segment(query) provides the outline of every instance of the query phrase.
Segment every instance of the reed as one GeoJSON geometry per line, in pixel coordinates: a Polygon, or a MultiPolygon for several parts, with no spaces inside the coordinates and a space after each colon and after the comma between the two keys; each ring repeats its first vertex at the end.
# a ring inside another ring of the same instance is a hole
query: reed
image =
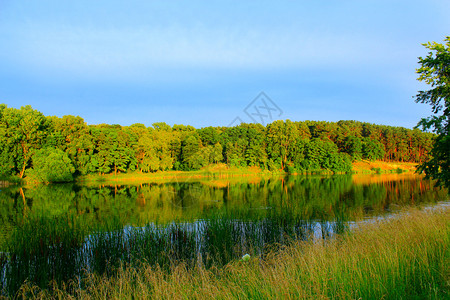
{"type": "Polygon", "coordinates": [[[32,218],[20,224],[21,230],[14,231],[13,235],[6,243],[5,251],[0,259],[0,292],[4,294],[13,294],[20,286],[26,280],[34,283],[40,286],[46,286],[51,281],[62,282],[73,278],[72,274],[80,273],[80,258],[77,251],[82,247],[84,237],[86,233],[82,228],[76,224],[74,218],[62,218],[58,219],[50,218],[32,218]]]}
{"type": "MultiPolygon", "coordinates": [[[[35,217],[27,219],[16,229],[8,240],[5,248],[7,254],[0,255],[0,294],[13,296],[24,282],[29,282],[44,290],[52,282],[58,285],[75,278],[81,278],[87,273],[114,277],[121,265],[135,266],[143,263],[169,272],[174,266],[183,265],[191,270],[200,265],[206,269],[223,266],[247,253],[262,257],[280,246],[289,244],[298,239],[306,239],[312,235],[314,226],[309,222],[288,212],[270,214],[263,218],[255,219],[253,215],[221,214],[212,214],[208,218],[189,223],[177,222],[166,224],[150,223],[143,227],[123,226],[123,222],[117,218],[112,218],[107,222],[92,226],[84,224],[74,217],[35,217]]],[[[323,226],[323,237],[329,237],[336,231],[331,227],[323,226]]]]}
{"type": "Polygon", "coordinates": [[[47,289],[40,289],[30,284],[24,284],[18,295],[36,298],[47,298],[52,297],[90,299],[106,298],[111,299],[151,298],[158,299],[178,299],[182,298],[205,299],[296,299],[300,298],[313,299],[444,299],[449,297],[450,277],[449,269],[450,253],[450,211],[447,207],[439,210],[423,210],[411,209],[395,217],[371,222],[360,222],[348,232],[329,240],[319,240],[297,241],[267,254],[264,259],[254,254],[248,262],[234,260],[222,267],[212,267],[208,269],[201,265],[196,265],[191,268],[184,263],[172,264],[169,270],[142,261],[135,265],[121,264],[113,276],[91,273],[77,281],[47,289]]]}

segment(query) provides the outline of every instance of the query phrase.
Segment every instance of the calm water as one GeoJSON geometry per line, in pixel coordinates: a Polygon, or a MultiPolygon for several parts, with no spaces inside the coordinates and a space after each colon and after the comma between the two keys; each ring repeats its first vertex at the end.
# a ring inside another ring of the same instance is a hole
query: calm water
{"type": "Polygon", "coordinates": [[[143,258],[151,263],[166,264],[179,260],[200,261],[205,264],[223,264],[244,254],[262,255],[275,245],[286,244],[293,239],[327,238],[344,230],[350,222],[390,214],[405,206],[430,206],[448,200],[447,191],[433,188],[432,182],[415,175],[392,174],[385,175],[293,176],[267,179],[246,177],[242,178],[191,180],[174,180],[163,183],[101,185],[43,185],[30,188],[11,187],[0,190],[0,254],[0,281],[3,294],[14,292],[25,278],[45,287],[50,279],[66,280],[80,275],[84,269],[100,273],[113,271],[111,266],[121,261],[129,263],[143,258]]]}

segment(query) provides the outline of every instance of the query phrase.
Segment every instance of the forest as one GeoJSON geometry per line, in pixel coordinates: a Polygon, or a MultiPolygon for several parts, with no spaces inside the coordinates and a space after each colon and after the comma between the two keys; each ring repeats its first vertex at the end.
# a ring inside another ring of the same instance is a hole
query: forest
{"type": "Polygon", "coordinates": [[[210,164],[223,163],[231,167],[257,167],[263,170],[293,172],[313,172],[323,170],[334,172],[350,172],[353,160],[377,160],[421,163],[427,160],[435,138],[434,134],[411,129],[353,121],[328,122],[324,121],[301,121],[279,120],[266,125],[258,124],[242,124],[232,127],[206,127],[198,129],[188,125],[169,125],[163,122],[155,123],[148,127],[140,123],[127,126],[102,124],[89,126],[81,117],[68,115],[63,117],[47,116],[29,106],[25,106],[18,109],[0,104],[0,177],[5,178],[19,177],[42,182],[59,182],[72,181],[77,175],[102,174],[137,171],[146,173],[169,170],[191,171],[200,169],[210,164]]]}

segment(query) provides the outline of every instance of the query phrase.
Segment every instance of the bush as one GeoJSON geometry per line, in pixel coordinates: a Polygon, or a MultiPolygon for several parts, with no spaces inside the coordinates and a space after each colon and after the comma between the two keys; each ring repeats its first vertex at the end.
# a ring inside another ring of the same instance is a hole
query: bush
{"type": "Polygon", "coordinates": [[[381,170],[382,172],[381,168],[377,167],[379,168],[372,168],[371,170],[378,174],[381,174],[381,170]]]}
{"type": "Polygon", "coordinates": [[[275,160],[275,161],[271,159],[268,162],[268,170],[272,172],[275,172],[280,171],[281,167],[281,163],[279,159],[275,160]]]}
{"type": "Polygon", "coordinates": [[[350,156],[346,153],[329,153],[325,158],[322,165],[323,168],[335,172],[333,173],[340,172],[351,172],[352,168],[352,160],[350,156]]]}
{"type": "Polygon", "coordinates": [[[294,174],[298,172],[298,170],[292,165],[290,165],[286,167],[286,170],[288,174],[294,174]]]}
{"type": "Polygon", "coordinates": [[[34,155],[32,159],[33,168],[27,172],[27,179],[31,181],[46,182],[68,182],[73,181],[73,176],[75,169],[71,161],[66,153],[61,150],[53,148],[45,148],[37,151],[34,155]]]}
{"type": "Polygon", "coordinates": [[[350,172],[352,168],[352,159],[350,155],[346,153],[338,153],[338,147],[332,141],[328,140],[313,139],[306,145],[305,154],[305,161],[301,162],[300,168],[306,170],[324,169],[329,170],[333,172],[350,172]]]}

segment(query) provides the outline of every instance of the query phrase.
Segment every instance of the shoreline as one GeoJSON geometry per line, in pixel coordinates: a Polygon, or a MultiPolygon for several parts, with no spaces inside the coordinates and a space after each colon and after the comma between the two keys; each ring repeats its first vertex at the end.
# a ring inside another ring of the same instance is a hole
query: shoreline
{"type": "MultiPolygon", "coordinates": [[[[200,170],[192,171],[163,171],[152,173],[133,172],[116,174],[106,174],[86,175],[78,177],[75,181],[77,183],[89,183],[93,182],[97,183],[120,182],[156,182],[178,180],[186,181],[190,179],[221,178],[252,177],[274,177],[290,175],[332,175],[337,174],[326,170],[306,172],[299,172],[290,174],[284,171],[273,172],[266,170],[262,170],[256,167],[236,168],[230,168],[225,165],[212,165],[200,170]]],[[[414,174],[418,163],[371,161],[358,161],[353,163],[352,172],[347,174],[369,175],[372,174],[402,174],[407,173],[414,174]]],[[[337,173],[341,175],[346,173],[337,173]]]]}
{"type": "MultiPolygon", "coordinates": [[[[403,162],[394,162],[374,161],[360,160],[352,163],[353,167],[351,173],[335,173],[325,170],[289,173],[285,171],[274,171],[262,170],[257,167],[247,167],[243,168],[229,167],[225,164],[211,165],[199,170],[191,171],[160,171],[152,173],[144,173],[137,171],[114,174],[96,174],[82,175],[74,178],[73,183],[103,183],[132,182],[134,183],[178,181],[178,180],[187,181],[193,179],[204,179],[211,178],[215,179],[247,177],[264,178],[292,175],[324,175],[347,174],[367,175],[374,174],[403,174],[405,173],[414,174],[418,165],[417,163],[403,162]]],[[[0,180],[0,188],[4,188],[10,186],[20,184],[24,186],[40,184],[43,183],[27,182],[26,178],[20,180],[16,177],[12,178],[0,180]]]]}

